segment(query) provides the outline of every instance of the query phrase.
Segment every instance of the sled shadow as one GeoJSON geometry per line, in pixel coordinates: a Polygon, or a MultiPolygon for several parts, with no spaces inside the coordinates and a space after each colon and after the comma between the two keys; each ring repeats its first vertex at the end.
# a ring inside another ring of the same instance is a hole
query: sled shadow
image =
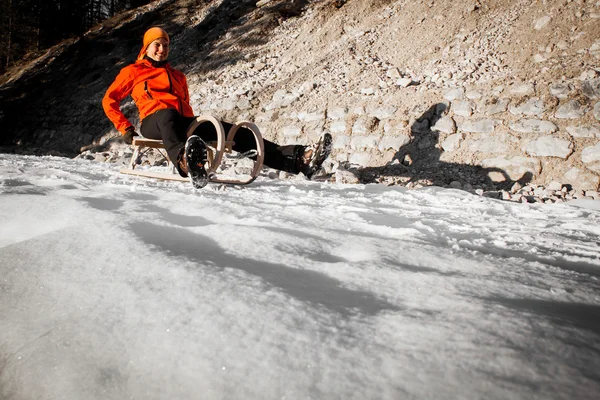
{"type": "Polygon", "coordinates": [[[432,129],[436,122],[447,113],[447,104],[439,103],[433,105],[414,122],[411,127],[411,141],[397,150],[388,164],[383,166],[369,167],[347,168],[353,173],[360,178],[363,183],[373,183],[380,177],[397,178],[400,184],[407,185],[413,183],[425,181],[429,185],[445,187],[454,182],[460,182],[463,189],[469,186],[484,188],[488,190],[509,190],[517,182],[524,186],[531,181],[533,175],[528,172],[518,179],[514,181],[504,169],[441,161],[442,149],[440,143],[440,132],[432,129]],[[493,180],[490,176],[494,176],[493,180]]]}

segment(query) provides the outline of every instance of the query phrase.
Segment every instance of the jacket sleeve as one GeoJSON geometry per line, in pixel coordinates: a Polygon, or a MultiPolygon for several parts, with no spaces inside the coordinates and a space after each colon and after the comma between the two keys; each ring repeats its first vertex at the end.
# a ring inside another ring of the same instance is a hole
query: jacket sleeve
{"type": "Polygon", "coordinates": [[[132,125],[121,111],[120,106],[121,101],[132,93],[134,80],[128,67],[122,69],[106,92],[102,101],[102,105],[106,115],[114,125],[117,130],[124,134],[128,128],[132,127],[132,125]]]}

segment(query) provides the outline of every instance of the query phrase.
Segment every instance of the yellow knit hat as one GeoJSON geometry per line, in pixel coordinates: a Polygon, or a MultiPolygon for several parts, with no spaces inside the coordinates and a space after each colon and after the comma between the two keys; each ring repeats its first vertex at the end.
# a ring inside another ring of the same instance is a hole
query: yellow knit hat
{"type": "Polygon", "coordinates": [[[138,55],[137,60],[141,59],[145,56],[148,46],[154,41],[160,38],[163,38],[170,42],[169,36],[165,30],[159,27],[152,27],[145,32],[143,39],[143,46],[138,55]]]}

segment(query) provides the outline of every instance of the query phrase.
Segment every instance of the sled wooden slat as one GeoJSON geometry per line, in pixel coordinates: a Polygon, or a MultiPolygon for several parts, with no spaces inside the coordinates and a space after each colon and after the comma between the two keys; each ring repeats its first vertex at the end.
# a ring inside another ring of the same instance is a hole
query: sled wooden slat
{"type": "Polygon", "coordinates": [[[229,179],[219,178],[218,176],[214,176],[210,178],[209,182],[214,183],[228,184],[239,185],[247,185],[253,182],[256,178],[257,177],[252,177],[246,180],[233,179],[229,179]]]}
{"type": "Polygon", "coordinates": [[[176,174],[170,173],[164,173],[133,169],[127,168],[120,169],[120,173],[131,175],[144,177],[163,180],[184,181],[189,182],[189,178],[180,176],[176,174]]]}
{"type": "MultiPolygon", "coordinates": [[[[261,133],[257,126],[253,123],[245,121],[235,124],[230,130],[226,136],[222,124],[215,118],[211,116],[200,116],[195,119],[188,129],[187,136],[189,137],[198,126],[204,122],[210,122],[215,126],[217,133],[217,141],[208,143],[208,163],[207,172],[210,177],[209,182],[216,183],[240,185],[246,185],[252,183],[261,171],[264,159],[264,145],[261,133]],[[229,176],[219,175],[216,172],[222,161],[224,154],[232,152],[232,148],[235,144],[234,138],[240,128],[246,128],[253,132],[256,144],[256,158],[252,172],[246,180],[242,178],[238,179],[229,176]]],[[[141,149],[147,148],[164,149],[163,140],[159,140],[137,137],[133,139],[132,144],[134,151],[128,168],[123,168],[119,171],[124,174],[164,180],[185,181],[189,181],[189,178],[182,177],[175,173],[164,173],[135,169],[137,160],[141,149]]]]}
{"type": "Polygon", "coordinates": [[[141,138],[135,137],[133,140],[132,145],[135,146],[150,148],[156,148],[160,149],[164,148],[164,144],[163,144],[162,140],[149,139],[145,138],[141,138]]]}

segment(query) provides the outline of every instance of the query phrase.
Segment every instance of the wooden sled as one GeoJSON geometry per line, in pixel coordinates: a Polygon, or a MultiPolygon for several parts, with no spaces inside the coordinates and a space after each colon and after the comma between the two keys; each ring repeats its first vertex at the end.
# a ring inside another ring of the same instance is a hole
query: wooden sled
{"type": "MultiPolygon", "coordinates": [[[[209,182],[240,185],[244,185],[252,183],[257,177],[261,170],[264,159],[264,143],[259,129],[254,123],[246,121],[239,122],[232,127],[226,136],[225,131],[220,121],[212,116],[198,116],[188,129],[187,136],[189,137],[200,124],[206,122],[210,122],[215,126],[217,133],[217,142],[207,143],[208,157],[208,161],[207,172],[209,176],[209,182]],[[256,143],[256,159],[249,178],[245,179],[228,176],[221,176],[217,174],[217,170],[222,163],[224,155],[232,153],[232,148],[235,142],[235,136],[240,128],[247,128],[253,132],[256,143]]],[[[189,181],[189,178],[181,177],[174,167],[174,173],[164,173],[135,169],[138,159],[145,149],[165,149],[162,140],[157,140],[135,137],[132,143],[134,150],[131,160],[127,168],[122,168],[119,173],[164,180],[185,181],[189,181]]],[[[165,156],[168,160],[166,153],[165,156]]]]}

